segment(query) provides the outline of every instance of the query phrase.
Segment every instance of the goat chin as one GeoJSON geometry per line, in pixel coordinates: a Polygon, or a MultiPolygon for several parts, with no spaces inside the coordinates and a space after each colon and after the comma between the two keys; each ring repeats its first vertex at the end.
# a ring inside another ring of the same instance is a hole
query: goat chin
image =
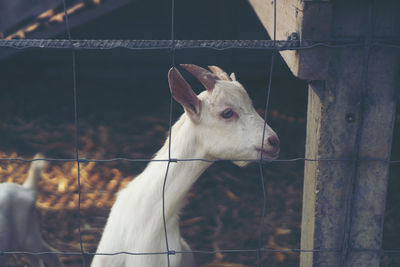
{"type": "Polygon", "coordinates": [[[248,166],[251,162],[252,161],[233,161],[234,164],[240,167],[244,167],[248,166]]]}

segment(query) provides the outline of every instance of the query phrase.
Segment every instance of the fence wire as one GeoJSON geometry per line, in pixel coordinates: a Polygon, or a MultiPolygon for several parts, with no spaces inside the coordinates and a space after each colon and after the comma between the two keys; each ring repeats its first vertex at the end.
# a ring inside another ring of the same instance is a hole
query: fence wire
{"type": "MultiPolygon", "coordinates": [[[[157,159],[127,158],[120,157],[116,158],[104,159],[93,159],[80,157],[78,160],[75,158],[46,158],[48,157],[31,159],[17,158],[7,157],[9,158],[0,158],[0,161],[17,161],[29,163],[35,161],[63,162],[75,162],[79,161],[81,163],[96,162],[100,163],[109,162],[121,161],[134,162],[174,162],[172,163],[182,162],[199,161],[211,163],[222,162],[228,162],[237,161],[240,159],[218,159],[213,160],[201,158],[193,158],[179,159],[175,158],[157,159]]],[[[299,158],[283,159],[276,159],[272,160],[263,158],[262,160],[246,159],[241,159],[240,161],[252,163],[267,164],[276,163],[307,161],[313,162],[328,161],[354,161],[354,158],[314,158],[297,157],[299,158]]],[[[360,157],[357,161],[362,162],[375,161],[390,164],[399,164],[400,160],[390,160],[382,158],[366,158],[360,157]]]]}
{"type": "MultiPolygon", "coordinates": [[[[251,253],[256,254],[261,252],[268,253],[281,252],[286,253],[290,252],[301,253],[326,252],[338,253],[342,253],[342,248],[327,248],[305,249],[272,249],[264,248],[258,249],[230,249],[208,250],[201,250],[179,251],[175,250],[155,252],[133,252],[123,251],[112,253],[98,253],[86,251],[82,253],[82,251],[53,252],[38,252],[16,251],[9,251],[1,252],[1,254],[8,255],[30,255],[39,256],[43,255],[54,254],[68,256],[85,255],[89,256],[100,255],[106,256],[129,255],[135,256],[158,255],[167,255],[186,254],[190,253],[199,254],[215,254],[222,253],[226,254],[237,253],[251,253]]],[[[400,249],[382,249],[360,248],[351,248],[352,251],[359,252],[373,252],[381,254],[396,254],[400,253],[400,249]]]]}
{"type": "MultiPolygon", "coordinates": [[[[171,163],[195,161],[200,161],[212,163],[222,161],[237,161],[237,159],[226,159],[210,160],[201,158],[181,159],[171,157],[172,125],[174,79],[172,79],[172,92],[170,99],[168,159],[144,159],[130,158],[90,159],[79,157],[78,126],[79,128],[78,98],[76,80],[76,59],[75,50],[106,50],[120,48],[135,50],[164,49],[171,51],[171,67],[175,67],[175,51],[182,49],[211,49],[218,50],[237,49],[272,50],[269,78],[265,98],[265,123],[263,132],[262,147],[264,146],[265,130],[272,86],[272,79],[274,68],[274,60],[278,51],[293,50],[304,50],[318,47],[337,48],[364,47],[365,54],[363,69],[363,90],[365,92],[368,68],[368,57],[371,47],[382,47],[400,49],[400,43],[372,38],[371,32],[364,38],[351,38],[317,42],[308,40],[299,40],[296,34],[292,34],[288,40],[276,40],[276,0],[274,0],[274,27],[272,40],[175,40],[174,28],[175,10],[175,1],[171,0],[171,33],[170,40],[76,40],[72,39],[65,0],[62,0],[64,11],[67,40],[53,40],[45,39],[41,40],[25,39],[0,40],[0,48],[21,49],[39,48],[46,49],[66,49],[71,50],[74,102],[74,120],[75,130],[74,139],[75,158],[38,158],[29,160],[21,158],[0,158],[0,161],[14,161],[29,162],[41,160],[52,162],[76,162],[77,166],[78,200],[78,227],[80,251],[52,252],[0,251],[0,255],[34,255],[38,256],[47,254],[70,255],[81,255],[83,266],[86,266],[85,255],[105,255],[109,256],[124,255],[166,255],[169,267],[171,255],[192,253],[197,254],[238,253],[254,253],[257,258],[256,266],[259,266],[262,253],[287,252],[305,253],[322,252],[329,252],[342,254],[342,266],[344,263],[344,259],[349,251],[368,251],[383,254],[400,254],[400,249],[386,249],[350,248],[349,239],[351,221],[352,201],[348,202],[346,221],[344,245],[340,248],[292,249],[268,249],[262,247],[263,222],[267,208],[267,199],[263,169],[264,164],[275,162],[322,161],[347,161],[355,164],[365,161],[376,161],[388,164],[399,164],[400,160],[393,160],[381,158],[360,158],[357,153],[352,158],[307,158],[303,157],[287,159],[268,160],[261,158],[257,160],[241,159],[240,161],[259,163],[260,179],[263,197],[263,204],[258,233],[258,245],[257,249],[217,250],[201,250],[181,251],[169,250],[165,213],[165,191],[169,168],[171,163]],[[91,162],[112,162],[114,161],[141,162],[150,162],[155,161],[167,163],[162,192],[162,216],[166,245],[166,251],[135,253],[137,252],[122,251],[114,253],[96,253],[85,251],[82,240],[80,206],[81,197],[80,182],[80,163],[91,162]]],[[[369,29],[371,29],[371,19],[373,12],[372,1],[370,1],[369,12],[369,29]]],[[[357,136],[356,149],[359,150],[359,130],[357,136]]],[[[352,182],[353,191],[356,174],[354,172],[352,182]]],[[[355,196],[352,192],[351,197],[355,196]]]]}
{"type": "MultiPolygon", "coordinates": [[[[259,164],[260,178],[263,199],[263,203],[259,225],[258,241],[257,262],[256,260],[257,267],[261,266],[260,265],[262,249],[262,237],[264,222],[265,215],[267,206],[267,194],[265,186],[265,179],[263,171],[263,167],[262,163],[263,159],[262,153],[261,152],[259,164]]],[[[272,79],[274,70],[276,50],[272,51],[268,83],[266,91],[265,102],[266,100],[264,111],[264,124],[262,137],[261,144],[261,150],[264,151],[264,142],[266,133],[268,110],[270,100],[270,96],[272,85],[272,79]]],[[[276,49],[276,21],[276,16],[274,16],[273,39],[274,46],[276,49]]],[[[276,3],[274,0],[274,12],[276,15],[276,3]]]]}
{"type": "Polygon", "coordinates": [[[359,161],[359,156],[361,137],[363,121],[364,121],[364,114],[367,91],[368,65],[370,54],[370,45],[372,34],[372,22],[373,2],[374,1],[370,0],[368,6],[368,17],[366,34],[364,44],[362,71],[361,77],[362,83],[361,87],[360,108],[359,124],[357,128],[356,135],[355,145],[354,149],[355,153],[354,154],[355,156],[352,162],[352,172],[350,176],[350,181],[351,189],[350,197],[346,199],[345,208],[346,209],[345,224],[343,230],[343,237],[342,249],[340,259],[341,266],[345,266],[350,251],[351,241],[350,237],[352,228],[352,216],[351,216],[353,209],[358,172],[357,165],[359,161]]]}
{"type": "MultiPolygon", "coordinates": [[[[85,251],[84,250],[82,237],[81,226],[81,185],[80,172],[79,149],[79,140],[78,105],[77,81],[76,76],[76,53],[74,49],[71,49],[72,69],[73,90],[74,108],[74,135],[75,155],[75,159],[77,166],[78,202],[78,209],[77,213],[78,227],[79,242],[83,267],[86,267],[86,260],[84,255],[85,251]]],[[[72,36],[69,21],[69,16],[67,13],[67,9],[66,0],[62,0],[63,8],[65,19],[66,32],[71,45],[72,36]]]]}
{"type": "Polygon", "coordinates": [[[175,18],[175,0],[171,0],[171,22],[170,20],[171,34],[170,36],[171,40],[171,57],[172,79],[172,88],[170,96],[169,113],[169,128],[168,135],[169,133],[168,144],[168,161],[164,179],[163,183],[162,194],[162,212],[163,226],[166,245],[167,257],[167,263],[168,267],[171,265],[170,260],[170,255],[173,255],[169,249],[168,236],[167,226],[166,219],[165,198],[166,184],[168,176],[169,169],[171,162],[172,131],[173,106],[173,96],[175,92],[175,78],[174,80],[175,72],[175,52],[176,54],[174,38],[175,40],[175,30],[174,26],[175,18]]]}
{"type": "MultiPolygon", "coordinates": [[[[39,48],[46,49],[64,49],[87,50],[107,50],[121,48],[133,50],[166,50],[199,49],[210,49],[217,50],[240,49],[263,50],[276,50],[280,51],[291,50],[303,50],[312,49],[317,47],[338,48],[363,47],[366,43],[358,38],[352,39],[341,39],[320,42],[303,40],[246,40],[69,40],[29,39],[14,39],[10,40],[0,39],[0,48],[23,49],[39,48]]],[[[386,41],[372,40],[369,46],[374,47],[400,48],[400,43],[386,41]]]]}

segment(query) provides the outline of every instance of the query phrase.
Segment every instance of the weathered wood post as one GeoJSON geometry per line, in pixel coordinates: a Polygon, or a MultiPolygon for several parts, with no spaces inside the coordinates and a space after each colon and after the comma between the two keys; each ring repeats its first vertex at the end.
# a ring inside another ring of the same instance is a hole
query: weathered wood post
{"type": "MultiPolygon", "coordinates": [[[[306,158],[315,159],[325,159],[329,158],[350,160],[316,161],[306,161],[304,182],[301,249],[310,251],[301,252],[300,266],[379,266],[383,221],[385,205],[389,163],[384,161],[364,160],[368,158],[390,159],[395,109],[395,86],[399,70],[398,49],[383,46],[373,45],[378,39],[390,40],[400,33],[399,4],[396,0],[375,1],[341,0],[332,1],[276,0],[277,10],[277,39],[282,40],[293,32],[297,32],[302,42],[309,40],[318,41],[352,39],[362,41],[364,45],[339,48],[323,48],[281,53],[294,75],[309,82],[306,151],[306,158]]],[[[259,17],[271,35],[273,27],[273,1],[249,0],[259,17]]]]}

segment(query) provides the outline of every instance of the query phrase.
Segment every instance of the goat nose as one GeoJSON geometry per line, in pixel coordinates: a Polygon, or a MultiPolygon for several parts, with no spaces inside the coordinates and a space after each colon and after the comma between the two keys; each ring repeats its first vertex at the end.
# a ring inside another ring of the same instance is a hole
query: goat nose
{"type": "Polygon", "coordinates": [[[271,148],[270,147],[270,152],[273,153],[275,153],[279,151],[280,147],[280,141],[278,137],[274,135],[273,135],[269,137],[268,137],[267,141],[271,148]]]}

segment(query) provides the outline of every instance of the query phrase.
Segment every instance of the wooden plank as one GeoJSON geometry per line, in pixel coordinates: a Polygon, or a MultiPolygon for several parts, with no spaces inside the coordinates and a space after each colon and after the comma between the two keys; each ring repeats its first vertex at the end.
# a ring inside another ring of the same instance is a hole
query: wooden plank
{"type": "MultiPolygon", "coordinates": [[[[318,41],[324,41],[329,40],[331,33],[331,22],[332,4],[328,1],[278,0],[276,3],[276,40],[286,40],[290,37],[292,33],[296,33],[301,42],[309,40],[318,41]]],[[[326,79],[330,54],[328,49],[324,48],[316,48],[318,49],[295,51],[282,51],[281,54],[290,69],[295,76],[301,79],[308,80],[321,80],[326,79]]],[[[250,3],[272,39],[274,36],[274,1],[256,0],[249,0],[250,3]]]]}
{"type": "MultiPolygon", "coordinates": [[[[331,51],[332,57],[329,63],[327,80],[311,82],[309,88],[306,158],[376,158],[389,159],[390,157],[396,102],[395,93],[397,74],[399,70],[398,50],[381,47],[373,47],[367,52],[364,47],[335,49],[331,51]],[[369,64],[366,72],[363,67],[365,63],[369,64]]],[[[300,266],[379,266],[382,232],[389,166],[388,162],[372,161],[320,161],[316,162],[306,161],[305,166],[305,174],[303,198],[303,212],[301,249],[315,249],[328,248],[339,249],[339,252],[326,251],[301,253],[300,266]]],[[[368,27],[368,0],[363,5],[357,0],[352,1],[337,1],[334,5],[332,32],[335,36],[363,36],[373,27],[371,33],[385,31],[388,37],[398,34],[399,17],[395,13],[397,3],[393,0],[376,3],[373,9],[374,15],[372,21],[378,22],[368,27]]]]}
{"type": "MultiPolygon", "coordinates": [[[[123,7],[128,4],[140,1],[141,0],[116,0],[112,1],[108,1],[98,6],[94,6],[83,10],[83,12],[80,12],[69,17],[69,24],[72,29],[81,25],[87,23],[96,19],[106,14],[123,7]]],[[[65,24],[62,22],[60,23],[56,23],[50,27],[30,33],[28,37],[31,39],[42,39],[49,38],[57,36],[66,32],[65,24]]],[[[13,49],[0,49],[0,61],[14,54],[21,52],[21,50],[13,49]]],[[[79,3],[79,0],[75,1],[79,3]]]]}
{"type": "MultiPolygon", "coordinates": [[[[15,26],[27,19],[33,18],[39,15],[43,12],[61,5],[61,1],[47,0],[26,1],[22,0],[0,0],[0,32],[5,32],[15,26]]],[[[83,0],[75,0],[72,2],[80,2],[83,0]]]]}

